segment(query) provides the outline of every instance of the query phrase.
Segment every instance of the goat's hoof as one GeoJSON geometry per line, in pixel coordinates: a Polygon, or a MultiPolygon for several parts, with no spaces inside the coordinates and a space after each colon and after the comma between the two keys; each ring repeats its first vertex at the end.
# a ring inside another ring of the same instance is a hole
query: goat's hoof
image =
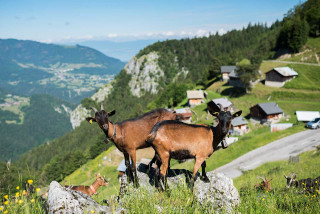
{"type": "Polygon", "coordinates": [[[201,176],[200,178],[203,182],[208,183],[210,182],[209,178],[206,176],[201,176]]]}

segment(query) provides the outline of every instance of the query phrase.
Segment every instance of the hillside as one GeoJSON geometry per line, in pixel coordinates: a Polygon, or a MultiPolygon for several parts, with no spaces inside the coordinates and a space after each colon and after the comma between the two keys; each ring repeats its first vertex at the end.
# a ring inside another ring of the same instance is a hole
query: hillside
{"type": "Polygon", "coordinates": [[[100,52],[90,48],[78,45],[74,46],[66,46],[41,43],[33,41],[9,39],[4,40],[0,39],[0,82],[1,88],[21,96],[30,96],[34,94],[49,94],[64,100],[75,103],[79,103],[84,98],[93,94],[95,90],[112,80],[120,71],[123,67],[124,63],[117,59],[106,56],[100,52]]]}
{"type": "MultiPolygon", "coordinates": [[[[318,95],[318,90],[302,89],[292,89],[284,90],[275,88],[266,87],[260,83],[248,94],[243,94],[242,90],[225,85],[219,81],[220,71],[220,66],[234,64],[246,58],[256,65],[260,65],[261,59],[271,59],[278,50],[278,37],[285,22],[277,22],[269,27],[262,24],[249,25],[241,30],[234,30],[222,35],[210,35],[209,37],[158,42],[145,48],[131,60],[119,74],[112,84],[112,89],[109,95],[102,103],[107,111],[116,110],[116,114],[111,118],[112,122],[120,121],[140,115],[146,111],[159,107],[174,107],[178,105],[184,105],[183,101],[186,90],[193,88],[208,88],[210,99],[221,96],[230,98],[238,108],[243,110],[245,117],[249,112],[249,108],[254,104],[266,101],[271,94],[271,101],[279,101],[286,114],[290,115],[289,121],[295,122],[295,110],[299,109],[306,110],[318,108],[319,104],[318,95]],[[308,102],[302,100],[306,98],[311,98],[308,102]]],[[[30,152],[20,159],[20,163],[25,163],[32,166],[37,165],[37,169],[43,171],[43,165],[47,170],[52,165],[58,165],[67,156],[78,151],[84,151],[88,152],[95,142],[92,138],[96,138],[101,145],[104,137],[98,127],[89,126],[85,121],[72,132],[55,140],[53,145],[63,145],[63,149],[55,147],[58,152],[54,154],[60,157],[59,161],[55,160],[49,161],[53,154],[48,157],[44,157],[46,147],[42,146],[30,152]],[[88,133],[92,132],[91,138],[82,134],[79,130],[88,133]],[[80,146],[75,146],[77,142],[80,146]]],[[[99,108],[100,104],[87,98],[85,107],[95,106],[99,108]]],[[[255,134],[267,133],[265,129],[257,127],[255,134]]],[[[210,123],[212,120],[205,120],[205,116],[197,123],[210,123]]],[[[200,112],[204,110],[204,104],[194,109],[200,112]]],[[[59,180],[63,177],[55,174],[52,178],[59,180]]],[[[303,127],[299,126],[295,131],[299,131],[303,127]]],[[[315,85],[318,80],[313,78],[315,85]]],[[[303,77],[303,70],[299,71],[303,77]]],[[[254,137],[251,141],[254,145],[254,137]]]]}
{"type": "Polygon", "coordinates": [[[72,130],[71,124],[69,118],[70,112],[76,105],[58,99],[49,95],[33,95],[30,97],[22,97],[10,94],[6,94],[3,103],[0,103],[0,161],[16,160],[24,153],[37,146],[45,142],[56,138],[72,130]]]}

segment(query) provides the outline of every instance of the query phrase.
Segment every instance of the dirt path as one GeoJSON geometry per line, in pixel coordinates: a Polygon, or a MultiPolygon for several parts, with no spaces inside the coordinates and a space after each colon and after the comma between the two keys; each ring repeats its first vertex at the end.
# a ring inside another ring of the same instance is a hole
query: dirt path
{"type": "Polygon", "coordinates": [[[320,64],[313,63],[309,63],[297,62],[286,61],[276,60],[263,60],[263,62],[277,62],[281,63],[296,64],[311,65],[316,66],[320,66],[320,64]]]}
{"type": "Polygon", "coordinates": [[[295,156],[303,152],[314,149],[316,146],[320,145],[320,129],[316,130],[309,130],[297,133],[286,137],[254,150],[219,168],[214,171],[222,173],[231,178],[235,178],[242,175],[243,171],[251,170],[267,162],[277,161],[282,160],[288,160],[290,156],[295,156]]]}

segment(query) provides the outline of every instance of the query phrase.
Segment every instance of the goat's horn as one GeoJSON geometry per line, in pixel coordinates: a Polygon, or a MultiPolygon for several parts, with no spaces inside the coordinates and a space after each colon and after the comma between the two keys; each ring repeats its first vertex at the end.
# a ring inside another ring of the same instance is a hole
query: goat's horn
{"type": "Polygon", "coordinates": [[[103,104],[101,104],[101,111],[104,110],[103,104]]]}
{"type": "Polygon", "coordinates": [[[96,114],[98,111],[95,107],[91,107],[91,108],[96,114]]]}
{"type": "Polygon", "coordinates": [[[257,178],[259,178],[263,180],[264,181],[266,180],[262,177],[258,176],[257,178]]]}
{"type": "Polygon", "coordinates": [[[228,111],[232,110],[231,109],[234,105],[235,104],[231,104],[228,108],[228,111]]]}
{"type": "Polygon", "coordinates": [[[221,112],[223,110],[223,106],[219,103],[217,104],[219,107],[221,112]]]}

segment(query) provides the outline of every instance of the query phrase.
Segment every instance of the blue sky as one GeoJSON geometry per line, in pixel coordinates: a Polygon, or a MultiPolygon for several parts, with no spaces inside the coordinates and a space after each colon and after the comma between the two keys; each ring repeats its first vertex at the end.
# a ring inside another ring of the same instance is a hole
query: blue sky
{"type": "Polygon", "coordinates": [[[250,23],[265,22],[269,25],[278,19],[281,20],[288,11],[298,4],[305,1],[293,0],[248,0],[244,1],[236,0],[228,0],[224,1],[218,0],[157,0],[143,0],[139,1],[129,0],[115,0],[111,1],[107,0],[50,0],[0,0],[0,39],[12,38],[34,40],[44,42],[52,42],[56,43],[67,42],[77,42],[93,40],[130,41],[144,39],[159,39],[203,36],[217,32],[224,33],[229,30],[242,28],[250,23]]]}

